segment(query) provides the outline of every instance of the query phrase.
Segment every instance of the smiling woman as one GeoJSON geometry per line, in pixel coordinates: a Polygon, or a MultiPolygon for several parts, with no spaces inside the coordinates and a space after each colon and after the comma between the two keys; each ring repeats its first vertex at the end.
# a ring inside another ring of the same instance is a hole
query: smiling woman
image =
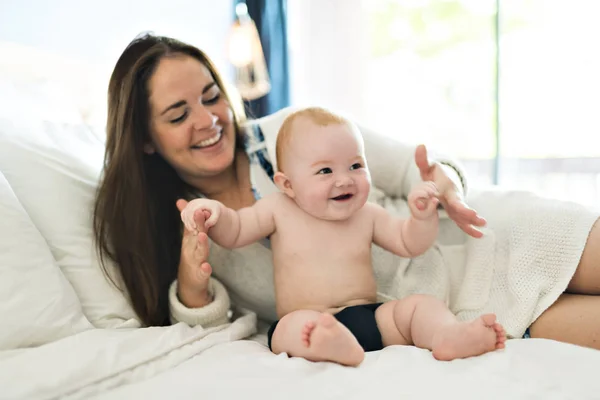
{"type": "MultiPolygon", "coordinates": [[[[241,146],[239,123],[245,117],[230,100],[222,80],[209,58],[200,50],[172,39],[147,35],[133,41],[119,59],[110,80],[105,169],[95,205],[94,224],[97,243],[102,262],[108,258],[116,264],[135,310],[146,325],[169,324],[169,285],[179,277],[178,296],[187,306],[200,307],[208,303],[217,290],[206,278],[211,271],[206,259],[206,236],[199,236],[195,241],[182,238],[176,201],[199,192],[216,197],[230,184],[238,186],[237,172],[245,169],[233,161],[241,146]]],[[[240,201],[253,202],[252,193],[249,189],[249,196],[235,196],[240,201]]]]}

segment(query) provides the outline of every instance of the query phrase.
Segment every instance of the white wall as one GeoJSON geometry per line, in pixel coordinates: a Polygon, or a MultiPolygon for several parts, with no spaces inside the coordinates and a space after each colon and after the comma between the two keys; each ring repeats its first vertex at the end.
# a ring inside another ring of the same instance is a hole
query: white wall
{"type": "Polygon", "coordinates": [[[125,46],[141,31],[153,31],[158,34],[168,35],[195,45],[207,52],[220,68],[227,68],[226,55],[226,39],[233,15],[232,0],[104,0],[98,1],[76,0],[0,0],[0,40],[27,45],[58,53],[66,57],[78,59],[98,65],[107,65],[112,67],[125,46]]]}
{"type": "MultiPolygon", "coordinates": [[[[106,120],[106,91],[110,75],[118,58],[129,42],[140,33],[148,31],[176,38],[199,47],[209,55],[226,78],[231,79],[233,71],[226,59],[226,43],[233,16],[233,2],[229,0],[105,0],[98,1],[79,0],[0,0],[0,89],[14,87],[16,81],[18,91],[40,93],[51,96],[50,102],[61,112],[73,108],[86,122],[102,127],[106,120]]],[[[0,95],[0,103],[12,100],[0,95]]]]}
{"type": "Polygon", "coordinates": [[[366,116],[365,107],[368,101],[364,96],[367,72],[368,44],[368,22],[362,0],[288,0],[288,31],[289,39],[291,100],[293,105],[317,105],[331,108],[363,121],[366,116]]]}

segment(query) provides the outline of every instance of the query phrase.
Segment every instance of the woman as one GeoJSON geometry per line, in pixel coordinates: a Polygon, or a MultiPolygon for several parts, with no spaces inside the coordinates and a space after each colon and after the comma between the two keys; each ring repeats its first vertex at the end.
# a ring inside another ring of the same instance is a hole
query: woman
{"type": "MultiPolygon", "coordinates": [[[[94,217],[95,233],[99,249],[118,266],[135,311],[145,325],[168,325],[169,320],[211,326],[227,321],[228,294],[217,280],[210,277],[213,267],[217,276],[225,282],[235,303],[254,310],[265,319],[275,319],[270,251],[266,241],[231,252],[212,245],[208,264],[208,242],[204,232],[196,236],[182,229],[179,214],[188,199],[201,195],[217,200],[234,209],[252,205],[258,197],[276,189],[270,180],[274,167],[269,156],[275,133],[286,113],[278,113],[263,123],[242,130],[244,115],[234,98],[228,95],[222,79],[206,55],[197,49],[172,39],[147,35],[132,41],[118,60],[110,80],[105,173],[98,193],[94,217]]],[[[511,313],[530,308],[521,321],[513,324],[513,336],[520,335],[531,322],[530,335],[599,348],[600,314],[600,226],[594,213],[574,208],[559,223],[567,221],[570,237],[552,236],[549,248],[524,247],[551,254],[547,269],[559,277],[531,290],[523,300],[515,302],[510,289],[496,289],[516,275],[511,268],[512,262],[478,265],[479,270],[490,271],[488,293],[495,293],[496,301],[480,308],[512,305],[505,317],[510,321],[511,313]],[[566,243],[555,248],[554,243],[566,243]]],[[[434,180],[442,194],[441,202],[448,216],[461,230],[448,233],[451,240],[470,235],[466,245],[452,247],[460,253],[455,258],[435,249],[424,260],[438,266],[440,271],[450,270],[451,282],[438,281],[438,286],[459,287],[449,294],[450,303],[464,295],[470,271],[461,276],[457,271],[464,269],[458,260],[468,260],[471,254],[497,252],[497,243],[486,249],[480,229],[487,222],[462,201],[465,184],[461,168],[451,161],[428,163],[425,147],[413,148],[363,131],[368,160],[372,173],[376,202],[401,206],[411,184],[421,179],[434,180]]],[[[415,284],[386,292],[397,296],[419,290],[418,268],[412,268],[423,260],[393,260],[394,265],[402,264],[400,281],[415,284]]],[[[510,255],[513,247],[510,229],[490,230],[486,238],[495,237],[507,247],[499,254],[510,255]]],[[[385,282],[391,276],[384,264],[389,261],[375,251],[375,267],[385,282]]],[[[537,271],[520,268],[526,281],[537,271]]],[[[466,306],[465,312],[480,312],[478,308],[466,306]]]]}

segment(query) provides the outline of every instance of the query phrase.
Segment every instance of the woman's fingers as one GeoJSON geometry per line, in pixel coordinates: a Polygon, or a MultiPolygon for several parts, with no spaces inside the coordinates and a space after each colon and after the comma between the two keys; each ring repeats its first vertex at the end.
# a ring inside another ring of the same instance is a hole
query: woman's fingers
{"type": "Polygon", "coordinates": [[[205,261],[208,257],[209,248],[208,237],[205,232],[199,232],[197,235],[197,244],[195,250],[195,254],[196,258],[202,260],[200,261],[205,261]]]}
{"type": "Polygon", "coordinates": [[[194,280],[194,288],[201,293],[207,291],[210,277],[212,273],[212,269],[209,263],[207,261],[209,250],[208,238],[205,232],[199,232],[196,238],[196,243],[193,250],[192,262],[190,266],[193,270],[194,280]]]}
{"type": "Polygon", "coordinates": [[[483,233],[471,225],[467,224],[457,224],[460,228],[462,230],[467,234],[475,238],[479,238],[483,237],[483,233]]]}
{"type": "Polygon", "coordinates": [[[482,217],[473,209],[467,206],[466,203],[456,196],[455,195],[450,199],[445,199],[444,207],[450,219],[451,219],[456,223],[459,228],[469,235],[475,238],[481,238],[484,234],[476,228],[486,226],[486,220],[482,217]]]}
{"type": "Polygon", "coordinates": [[[422,180],[427,181],[425,180],[430,180],[429,175],[432,167],[431,166],[428,159],[426,147],[424,145],[420,145],[416,148],[415,155],[415,161],[418,168],[419,168],[422,180]]]}
{"type": "Polygon", "coordinates": [[[208,285],[208,279],[212,273],[212,268],[208,262],[203,262],[198,270],[198,272],[197,277],[199,281],[206,281],[206,285],[208,285]]]}
{"type": "Polygon", "coordinates": [[[470,211],[473,211],[473,215],[461,215],[454,214],[448,213],[449,217],[451,217],[459,227],[459,228],[472,237],[479,238],[483,236],[483,233],[477,229],[477,226],[484,226],[486,221],[482,218],[477,216],[474,210],[468,210],[470,214],[470,211]]]}
{"type": "Polygon", "coordinates": [[[204,306],[212,301],[210,297],[208,288],[209,284],[209,279],[212,273],[212,269],[210,265],[207,261],[209,253],[209,242],[204,228],[205,216],[203,210],[197,210],[191,215],[183,215],[188,202],[180,198],[175,204],[182,215],[184,223],[180,263],[178,273],[178,290],[181,301],[188,307],[195,308],[204,306]],[[190,221],[197,226],[196,228],[190,227],[190,221]]]}
{"type": "Polygon", "coordinates": [[[210,214],[205,210],[201,209],[197,209],[194,213],[193,218],[195,223],[195,227],[196,233],[201,232],[206,232],[206,226],[205,228],[206,218],[206,213],[210,214]]]}
{"type": "Polygon", "coordinates": [[[179,199],[178,201],[177,199],[176,205],[179,211],[180,212],[182,212],[184,210],[188,203],[187,201],[183,199],[179,199]]]}
{"type": "Polygon", "coordinates": [[[483,217],[479,216],[477,212],[473,209],[469,207],[463,202],[460,200],[456,200],[449,203],[449,215],[454,214],[450,216],[454,220],[459,220],[456,222],[466,223],[477,226],[485,226],[486,221],[483,217]]]}

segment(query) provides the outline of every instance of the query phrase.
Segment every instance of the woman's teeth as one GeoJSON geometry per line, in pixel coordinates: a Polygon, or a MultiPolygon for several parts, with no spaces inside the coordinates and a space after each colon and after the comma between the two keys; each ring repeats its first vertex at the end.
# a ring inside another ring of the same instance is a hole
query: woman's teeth
{"type": "Polygon", "coordinates": [[[208,139],[202,141],[193,146],[195,148],[204,148],[213,145],[219,141],[222,135],[222,131],[219,131],[212,137],[208,139]]]}

